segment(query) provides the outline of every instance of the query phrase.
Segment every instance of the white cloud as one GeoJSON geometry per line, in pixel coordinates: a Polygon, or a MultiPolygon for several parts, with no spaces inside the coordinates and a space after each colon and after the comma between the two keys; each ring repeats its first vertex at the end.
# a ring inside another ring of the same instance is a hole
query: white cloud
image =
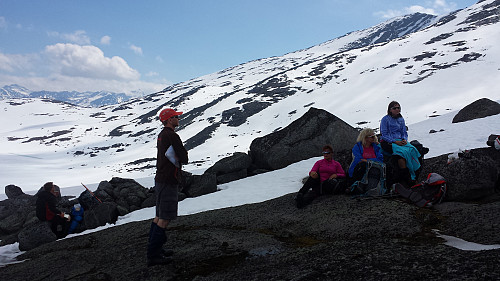
{"type": "Polygon", "coordinates": [[[157,61],[160,63],[163,63],[164,61],[162,57],[160,56],[156,56],[155,59],[157,61]]]}
{"type": "Polygon", "coordinates": [[[90,38],[89,38],[84,30],[78,30],[72,33],[60,33],[56,31],[52,31],[47,33],[49,36],[53,37],[57,37],[69,42],[81,45],[87,45],[91,43],[90,38]]]}
{"type": "Polygon", "coordinates": [[[449,3],[445,0],[436,0],[432,1],[427,1],[425,4],[426,6],[415,5],[403,8],[399,10],[394,10],[392,9],[384,11],[380,11],[373,13],[377,16],[381,18],[388,19],[400,16],[420,12],[418,13],[423,13],[435,15],[440,15],[449,13],[456,10],[457,5],[453,2],[449,2],[449,3]]]}
{"type": "Polygon", "coordinates": [[[110,45],[111,41],[111,37],[106,35],[107,36],[103,36],[100,40],[100,43],[104,45],[110,45]]]}
{"type": "Polygon", "coordinates": [[[65,44],[59,43],[54,45],[46,46],[44,54],[51,64],[53,71],[65,76],[78,77],[84,77],[102,79],[131,80],[138,80],[141,76],[135,69],[131,68],[123,58],[116,56],[111,58],[105,57],[103,52],[98,48],[94,46],[81,46],[73,44],[65,44]]]}
{"type": "MultiPolygon", "coordinates": [[[[36,54],[5,54],[0,52],[0,85],[19,84],[32,90],[67,91],[98,91],[103,90],[133,94],[138,91],[145,93],[152,93],[162,90],[172,82],[162,80],[154,81],[143,81],[138,71],[130,67],[124,59],[117,56],[107,58],[97,46],[83,46],[67,43],[61,43],[53,45],[46,46],[44,51],[36,54]]],[[[144,76],[152,78],[158,78],[158,73],[151,72],[144,76]]]]}
{"type": "Polygon", "coordinates": [[[130,49],[134,51],[134,53],[138,54],[139,55],[143,55],[143,52],[141,47],[136,46],[132,44],[131,46],[130,44],[130,49]]]}
{"type": "Polygon", "coordinates": [[[10,54],[6,54],[0,53],[0,71],[3,71],[13,73],[17,71],[22,72],[30,71],[32,68],[33,62],[37,60],[39,56],[30,54],[26,55],[10,54]]]}

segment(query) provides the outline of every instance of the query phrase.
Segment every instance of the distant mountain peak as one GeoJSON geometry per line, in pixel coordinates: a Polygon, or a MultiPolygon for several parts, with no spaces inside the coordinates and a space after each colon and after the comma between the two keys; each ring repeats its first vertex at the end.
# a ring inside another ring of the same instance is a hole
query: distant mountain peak
{"type": "Polygon", "coordinates": [[[122,93],[115,93],[107,91],[100,91],[94,92],[88,91],[84,92],[70,91],[48,91],[44,90],[40,91],[31,91],[26,88],[16,84],[12,84],[0,88],[0,99],[36,98],[49,99],[85,107],[100,107],[102,106],[119,104],[130,99],[132,97],[122,93]]]}

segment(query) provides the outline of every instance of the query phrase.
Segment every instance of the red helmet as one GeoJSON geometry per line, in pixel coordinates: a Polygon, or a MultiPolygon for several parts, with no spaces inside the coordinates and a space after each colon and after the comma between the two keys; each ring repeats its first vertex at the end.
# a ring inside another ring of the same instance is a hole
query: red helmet
{"type": "Polygon", "coordinates": [[[177,116],[182,114],[184,112],[177,112],[174,110],[170,108],[166,108],[168,109],[164,109],[160,112],[159,117],[160,121],[163,122],[174,116],[177,116]]]}

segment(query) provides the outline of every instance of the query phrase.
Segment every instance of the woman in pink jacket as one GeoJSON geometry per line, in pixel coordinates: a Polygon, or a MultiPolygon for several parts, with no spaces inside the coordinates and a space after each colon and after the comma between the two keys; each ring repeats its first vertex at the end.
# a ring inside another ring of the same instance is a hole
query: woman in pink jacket
{"type": "Polygon", "coordinates": [[[345,178],[346,176],[341,164],[333,159],[333,148],[329,145],[324,145],[322,152],[324,159],[317,161],[309,173],[309,177],[303,186],[299,191],[295,199],[298,209],[303,207],[310,201],[304,198],[310,189],[313,189],[312,199],[320,195],[327,194],[334,194],[343,192],[342,188],[340,188],[338,179],[345,178]]]}

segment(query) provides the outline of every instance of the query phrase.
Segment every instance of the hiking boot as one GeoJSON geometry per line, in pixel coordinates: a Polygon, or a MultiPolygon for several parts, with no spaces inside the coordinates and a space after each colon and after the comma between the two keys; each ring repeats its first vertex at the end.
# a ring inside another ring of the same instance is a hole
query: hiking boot
{"type": "Polygon", "coordinates": [[[165,265],[169,264],[174,260],[172,259],[174,258],[161,255],[161,256],[147,259],[147,265],[148,267],[156,265],[165,265]]]}
{"type": "Polygon", "coordinates": [[[295,198],[296,203],[296,207],[299,208],[299,209],[304,207],[305,205],[304,194],[300,193],[298,193],[295,198]]]}

